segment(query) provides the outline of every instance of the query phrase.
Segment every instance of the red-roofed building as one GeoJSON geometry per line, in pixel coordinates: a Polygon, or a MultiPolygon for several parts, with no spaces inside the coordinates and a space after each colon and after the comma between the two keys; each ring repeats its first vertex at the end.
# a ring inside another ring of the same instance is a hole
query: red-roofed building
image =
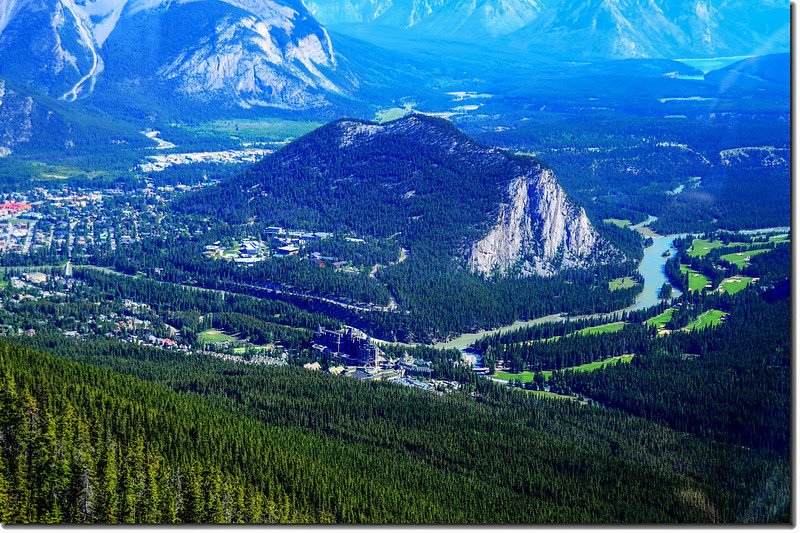
{"type": "Polygon", "coordinates": [[[7,202],[0,204],[0,215],[7,215],[18,214],[26,211],[30,211],[32,208],[31,204],[16,202],[7,202]]]}

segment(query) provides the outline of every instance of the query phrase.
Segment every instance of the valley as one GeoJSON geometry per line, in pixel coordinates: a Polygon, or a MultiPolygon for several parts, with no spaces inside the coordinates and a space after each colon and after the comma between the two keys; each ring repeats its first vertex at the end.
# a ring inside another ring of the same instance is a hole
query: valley
{"type": "Polygon", "coordinates": [[[0,436],[0,524],[234,524],[507,525],[788,524],[792,519],[792,373],[791,84],[787,10],[776,2],[448,0],[201,0],[189,2],[126,0],[49,0],[0,6],[0,436]]]}

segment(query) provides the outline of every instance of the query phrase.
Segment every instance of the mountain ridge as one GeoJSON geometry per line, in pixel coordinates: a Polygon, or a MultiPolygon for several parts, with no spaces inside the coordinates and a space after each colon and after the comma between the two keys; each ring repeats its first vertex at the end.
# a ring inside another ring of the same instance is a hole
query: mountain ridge
{"type": "Polygon", "coordinates": [[[416,113],[385,124],[349,119],[337,120],[294,142],[256,164],[240,176],[187,198],[179,209],[216,216],[237,224],[251,219],[264,224],[348,232],[380,238],[398,237],[417,256],[450,257],[481,275],[516,272],[525,275],[551,276],[567,268],[581,268],[616,262],[622,255],[596,232],[583,209],[566,196],[550,170],[537,161],[475,143],[447,120],[416,113]],[[521,179],[525,186],[514,193],[509,187],[521,179]],[[526,208],[508,211],[507,204],[522,203],[526,208]]]}
{"type": "Polygon", "coordinates": [[[492,41],[515,49],[568,59],[595,60],[642,58],[716,57],[789,51],[789,10],[778,2],[695,0],[673,2],[666,0],[490,0],[476,1],[452,0],[308,0],[309,9],[324,25],[346,32],[342,25],[372,25],[412,32],[419,37],[441,40],[492,41]]]}
{"type": "Polygon", "coordinates": [[[6,7],[0,19],[0,56],[17,58],[13,61],[0,61],[0,74],[19,82],[36,84],[51,96],[71,101],[88,97],[100,89],[128,98],[155,92],[160,97],[181,98],[227,106],[246,108],[254,107],[311,108],[327,105],[327,94],[342,95],[352,89],[353,76],[338,72],[338,61],[328,32],[310,15],[301,2],[290,0],[257,2],[245,0],[215,0],[170,2],[163,0],[94,0],[78,4],[72,0],[23,0],[6,7]]]}

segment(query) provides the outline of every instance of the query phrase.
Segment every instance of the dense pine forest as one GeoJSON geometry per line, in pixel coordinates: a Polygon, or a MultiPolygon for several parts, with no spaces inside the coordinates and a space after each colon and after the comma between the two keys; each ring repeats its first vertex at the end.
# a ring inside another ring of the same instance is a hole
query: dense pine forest
{"type": "Polygon", "coordinates": [[[432,395],[387,384],[370,384],[291,369],[247,368],[205,358],[192,360],[160,350],[113,344],[75,343],[61,338],[31,340],[57,353],[95,364],[62,360],[35,349],[2,344],[2,452],[0,498],[5,523],[23,523],[282,522],[475,523],[672,522],[781,521],[788,516],[788,462],[744,449],[697,439],[619,412],[569,402],[536,400],[484,381],[478,384],[473,397],[432,395]]]}

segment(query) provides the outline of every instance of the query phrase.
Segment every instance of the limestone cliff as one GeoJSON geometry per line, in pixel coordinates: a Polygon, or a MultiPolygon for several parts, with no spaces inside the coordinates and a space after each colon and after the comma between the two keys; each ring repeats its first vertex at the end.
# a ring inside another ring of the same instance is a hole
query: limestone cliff
{"type": "Polygon", "coordinates": [[[538,168],[515,178],[508,185],[506,202],[501,205],[496,223],[486,236],[471,247],[468,257],[469,266],[472,270],[486,275],[496,272],[503,274],[518,268],[521,275],[551,276],[562,270],[570,268],[583,268],[612,261],[620,257],[620,253],[600,237],[589,220],[584,210],[571,201],[557,182],[552,170],[538,168]]]}

